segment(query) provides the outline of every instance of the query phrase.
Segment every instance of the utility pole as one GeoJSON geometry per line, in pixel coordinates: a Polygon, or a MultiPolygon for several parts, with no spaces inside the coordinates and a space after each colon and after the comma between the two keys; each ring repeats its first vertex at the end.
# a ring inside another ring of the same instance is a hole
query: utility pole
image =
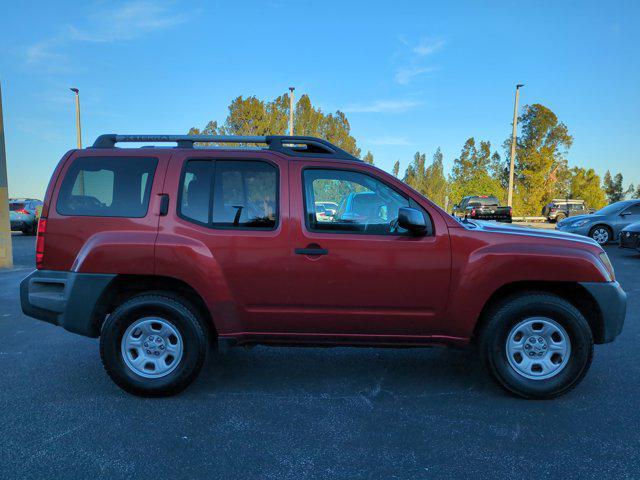
{"type": "Polygon", "coordinates": [[[518,109],[519,89],[525,85],[523,84],[517,84],[516,89],[514,107],[513,128],[512,132],[511,153],[510,164],[509,177],[508,192],[507,205],[512,206],[513,197],[514,181],[514,168],[516,148],[517,128],[517,115],[518,109]]]}
{"type": "Polygon", "coordinates": [[[6,156],[3,117],[1,84],[0,87],[0,268],[11,268],[13,265],[12,246],[12,242],[10,226],[8,198],[8,182],[6,162],[6,156]]]}
{"type": "Polygon", "coordinates": [[[294,93],[295,87],[289,87],[290,95],[290,102],[289,123],[289,135],[292,136],[294,135],[294,93]]]}
{"type": "MultiPolygon", "coordinates": [[[[79,89],[75,88],[69,88],[75,95],[76,117],[76,124],[77,148],[82,150],[82,138],[81,129],[80,110],[79,89]]],[[[78,173],[79,187],[80,189],[79,194],[83,196],[85,193],[84,174],[83,170],[78,173]]]]}

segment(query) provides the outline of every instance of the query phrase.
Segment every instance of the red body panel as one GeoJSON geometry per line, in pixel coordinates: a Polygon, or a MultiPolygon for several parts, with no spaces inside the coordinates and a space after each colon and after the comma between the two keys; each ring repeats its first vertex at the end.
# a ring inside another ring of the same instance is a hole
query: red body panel
{"type": "Polygon", "coordinates": [[[192,286],[202,297],[212,313],[218,333],[257,332],[277,332],[279,327],[281,309],[290,301],[289,197],[288,192],[288,162],[277,155],[252,152],[214,152],[197,150],[176,153],[172,159],[164,188],[170,199],[169,214],[161,219],[156,248],[156,274],[177,278],[192,286]],[[191,222],[177,216],[177,195],[182,167],[185,160],[194,158],[213,159],[259,159],[271,162],[279,168],[279,204],[280,220],[274,231],[214,229],[191,222]]]}
{"type": "Polygon", "coordinates": [[[598,257],[602,250],[592,243],[514,228],[467,228],[396,178],[372,166],[353,161],[292,159],[274,152],[151,148],[73,151],[62,159],[47,190],[44,211],[48,218],[43,269],[98,273],[157,275],[175,278],[191,286],[207,304],[219,335],[246,341],[419,345],[429,343],[465,343],[470,338],[483,306],[496,290],[510,283],[528,281],[599,282],[608,280],[598,257]],[[422,206],[432,219],[434,235],[419,237],[310,232],[304,223],[302,170],[314,166],[362,171],[381,180],[422,206]],[[279,221],[275,230],[214,229],[194,223],[177,216],[177,200],[184,160],[193,158],[218,159],[260,159],[271,163],[279,169],[279,221]],[[85,155],[120,155],[158,157],[147,215],[143,218],[72,217],[57,214],[55,203],[63,177],[74,158],[85,155]],[[295,254],[293,250],[314,244],[330,251],[327,255],[316,257],[295,254]],[[160,194],[169,195],[168,215],[160,217],[160,194]]]}
{"type": "MultiPolygon", "coordinates": [[[[154,176],[147,215],[142,218],[72,216],[61,215],[57,212],[55,201],[49,201],[49,194],[44,203],[50,206],[47,213],[47,224],[44,261],[41,268],[51,270],[69,270],[86,273],[153,274],[154,252],[154,244],[158,226],[160,199],[158,195],[161,191],[171,151],[158,149],[136,149],[134,155],[158,158],[158,165],[154,176]]],[[[122,149],[115,152],[100,150],[86,150],[74,151],[70,157],[59,166],[60,172],[50,198],[57,199],[63,178],[75,158],[94,156],[117,156],[120,151],[131,154],[131,150],[122,149]]]]}

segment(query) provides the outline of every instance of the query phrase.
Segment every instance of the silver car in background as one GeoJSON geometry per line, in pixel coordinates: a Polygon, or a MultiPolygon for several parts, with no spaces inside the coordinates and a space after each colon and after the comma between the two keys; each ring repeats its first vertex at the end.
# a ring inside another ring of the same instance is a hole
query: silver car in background
{"type": "Polygon", "coordinates": [[[613,240],[617,239],[622,229],[632,223],[640,221],[640,199],[621,201],[611,204],[591,214],[580,215],[572,216],[560,221],[556,225],[556,229],[566,232],[587,236],[592,238],[602,245],[606,244],[613,240]]]}
{"type": "Polygon", "coordinates": [[[35,235],[37,230],[37,225],[43,202],[39,200],[26,198],[22,199],[9,199],[9,203],[10,223],[12,231],[20,231],[25,235],[35,235]]]}

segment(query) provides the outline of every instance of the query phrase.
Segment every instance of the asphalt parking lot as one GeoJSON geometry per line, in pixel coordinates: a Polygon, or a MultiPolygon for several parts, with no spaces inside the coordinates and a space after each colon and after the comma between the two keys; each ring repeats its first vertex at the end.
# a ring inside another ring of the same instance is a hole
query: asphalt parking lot
{"type": "Polygon", "coordinates": [[[625,330],[614,343],[597,347],[592,367],[584,382],[568,395],[552,401],[525,401],[509,396],[491,382],[471,352],[440,349],[347,349],[270,348],[236,349],[227,354],[211,358],[197,382],[179,396],[166,399],[142,399],[125,394],[109,380],[100,363],[97,340],[80,337],[22,315],[18,298],[18,283],[33,267],[34,237],[14,236],[15,269],[0,272],[0,478],[249,478],[282,479],[332,478],[347,479],[376,478],[640,478],[640,363],[637,350],[640,343],[640,254],[607,247],[619,280],[630,297],[625,330]]]}

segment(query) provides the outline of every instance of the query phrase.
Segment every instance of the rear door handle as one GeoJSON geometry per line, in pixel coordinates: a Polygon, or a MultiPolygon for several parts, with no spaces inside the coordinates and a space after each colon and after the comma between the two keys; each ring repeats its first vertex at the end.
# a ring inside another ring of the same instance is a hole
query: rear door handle
{"type": "Polygon", "coordinates": [[[296,248],[295,251],[296,254],[312,256],[323,255],[329,254],[327,249],[319,248],[296,248]]]}
{"type": "Polygon", "coordinates": [[[160,206],[159,215],[161,216],[165,216],[168,214],[169,204],[169,195],[167,194],[161,194],[160,197],[160,206]]]}

